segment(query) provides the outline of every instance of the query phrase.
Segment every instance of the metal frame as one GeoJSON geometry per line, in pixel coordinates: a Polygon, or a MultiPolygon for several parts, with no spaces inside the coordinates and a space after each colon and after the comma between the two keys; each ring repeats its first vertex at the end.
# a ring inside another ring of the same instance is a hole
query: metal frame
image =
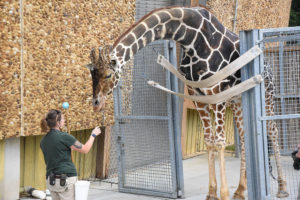
{"type": "MultiPolygon", "coordinates": [[[[243,106],[243,112],[245,135],[246,166],[247,170],[248,198],[249,199],[258,199],[263,200],[267,196],[266,185],[267,185],[266,180],[268,180],[268,173],[266,173],[266,168],[268,168],[268,162],[266,162],[265,156],[267,152],[266,136],[263,132],[263,127],[262,122],[255,116],[261,116],[262,105],[261,92],[263,89],[263,83],[246,92],[242,94],[243,106]]],[[[241,54],[245,53],[248,49],[255,45],[255,42],[259,40],[259,34],[258,30],[254,30],[250,31],[244,31],[240,33],[240,48],[241,54]]],[[[262,56],[260,56],[243,68],[241,70],[242,80],[245,80],[253,76],[261,73],[260,60],[262,56]]]]}
{"type": "MultiPolygon", "coordinates": [[[[247,173],[248,195],[248,199],[258,199],[262,200],[271,198],[270,189],[270,183],[268,155],[267,133],[266,126],[266,120],[287,119],[300,118],[300,114],[286,114],[283,109],[282,115],[266,116],[265,107],[265,92],[264,85],[263,83],[242,94],[245,136],[246,161],[247,173]]],[[[262,49],[265,42],[280,42],[279,53],[279,68],[283,68],[283,64],[282,60],[283,56],[283,42],[292,39],[300,39],[299,35],[293,36],[281,36],[281,34],[293,33],[294,31],[300,32],[300,27],[293,27],[289,28],[267,29],[245,31],[240,32],[240,46],[241,54],[245,53],[250,48],[256,44],[259,44],[262,49]],[[265,38],[268,36],[276,36],[278,37],[265,38]]],[[[242,80],[248,79],[250,77],[262,73],[264,68],[263,54],[247,65],[241,69],[242,80]]],[[[285,97],[280,97],[281,108],[285,109],[285,97]]],[[[283,133],[283,144],[287,144],[287,138],[286,133],[283,133]]],[[[284,83],[284,78],[282,74],[280,74],[280,84],[284,83]]],[[[285,148],[281,154],[288,153],[285,148]]],[[[286,125],[283,121],[283,131],[286,125]]]]}
{"type": "MultiPolygon", "coordinates": [[[[141,194],[171,198],[184,197],[183,172],[182,166],[181,147],[181,143],[180,120],[178,114],[179,105],[178,101],[179,101],[178,97],[167,94],[167,115],[165,116],[159,116],[123,115],[122,110],[122,97],[122,92],[120,88],[122,85],[122,79],[114,93],[115,121],[115,126],[117,131],[118,153],[118,161],[119,159],[118,172],[119,181],[118,183],[119,191],[128,193],[141,194]],[[124,164],[125,162],[124,147],[126,144],[124,140],[124,131],[120,125],[125,120],[160,120],[169,122],[168,123],[169,147],[171,159],[170,157],[171,163],[172,184],[173,188],[172,193],[153,191],[147,189],[126,187],[126,183],[125,168],[124,164]]],[[[164,49],[164,53],[165,57],[169,59],[171,63],[173,63],[176,67],[176,46],[173,42],[163,41],[158,41],[154,43],[163,45],[164,49]]],[[[172,76],[168,71],[165,71],[166,75],[166,87],[176,91],[178,91],[178,82],[176,78],[172,76]]]]}

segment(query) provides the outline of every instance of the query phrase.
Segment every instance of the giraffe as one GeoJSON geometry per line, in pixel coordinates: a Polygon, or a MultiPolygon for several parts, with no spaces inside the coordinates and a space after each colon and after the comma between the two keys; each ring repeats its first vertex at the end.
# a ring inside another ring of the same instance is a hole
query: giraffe
{"type": "MultiPolygon", "coordinates": [[[[196,81],[200,81],[208,78],[234,60],[239,57],[239,40],[238,36],[226,28],[217,20],[215,16],[204,7],[175,7],[158,8],[146,15],[133,25],[118,38],[111,47],[107,47],[97,54],[95,49],[92,50],[90,55],[91,63],[86,66],[90,69],[93,81],[93,105],[95,110],[100,110],[104,104],[106,96],[111,93],[118,83],[123,66],[141,49],[153,41],[162,39],[173,40],[179,43],[183,50],[183,56],[180,67],[178,68],[179,72],[183,74],[187,80],[196,81]]],[[[208,152],[209,174],[209,190],[206,199],[219,199],[217,196],[217,185],[215,171],[215,151],[218,151],[221,181],[220,194],[222,200],[229,200],[229,192],[226,179],[224,155],[225,143],[225,133],[224,126],[226,106],[231,106],[241,140],[241,155],[240,178],[239,185],[233,196],[234,199],[245,199],[244,193],[247,187],[246,178],[245,150],[241,96],[237,96],[227,100],[228,101],[212,105],[204,104],[197,102],[194,103],[199,114],[204,128],[204,138],[208,152]],[[213,110],[215,117],[215,124],[216,130],[213,134],[210,114],[210,110],[213,110]]],[[[212,95],[223,91],[241,82],[240,77],[240,71],[237,72],[209,88],[196,88],[188,87],[188,91],[190,95],[212,95]]],[[[268,126],[272,129],[270,136],[273,138],[273,146],[277,154],[276,159],[278,171],[278,197],[284,197],[288,196],[286,189],[286,183],[283,176],[280,161],[278,143],[276,143],[277,138],[276,125],[272,124],[268,126]]]]}

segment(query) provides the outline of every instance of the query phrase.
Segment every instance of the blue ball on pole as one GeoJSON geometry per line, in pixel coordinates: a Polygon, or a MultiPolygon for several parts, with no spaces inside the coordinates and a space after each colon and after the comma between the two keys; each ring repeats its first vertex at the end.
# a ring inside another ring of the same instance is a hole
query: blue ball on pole
{"type": "Polygon", "coordinates": [[[69,107],[69,103],[67,102],[63,102],[62,106],[64,109],[68,109],[69,107]]]}

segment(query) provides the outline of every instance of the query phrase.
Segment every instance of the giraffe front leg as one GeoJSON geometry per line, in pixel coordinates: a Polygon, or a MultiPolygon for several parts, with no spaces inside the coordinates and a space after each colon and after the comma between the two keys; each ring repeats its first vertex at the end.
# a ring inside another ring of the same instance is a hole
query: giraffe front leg
{"type": "Polygon", "coordinates": [[[274,152],[276,165],[277,166],[278,180],[278,192],[276,196],[279,198],[284,198],[289,196],[289,193],[287,192],[286,185],[286,181],[282,171],[280,156],[280,152],[278,142],[278,131],[276,123],[273,120],[268,122],[268,127],[269,129],[268,134],[271,141],[274,152]]]}
{"type": "Polygon", "coordinates": [[[224,152],[226,143],[225,128],[225,109],[226,111],[225,103],[219,103],[221,104],[214,105],[212,106],[214,111],[215,117],[216,130],[215,137],[215,144],[218,151],[219,157],[220,174],[221,182],[220,195],[222,200],[229,200],[229,191],[227,183],[225,165],[224,152]]]}
{"type": "Polygon", "coordinates": [[[195,105],[199,114],[200,118],[201,119],[204,131],[204,137],[205,143],[207,147],[208,153],[208,159],[209,179],[209,191],[206,197],[206,200],[220,200],[217,196],[217,184],[215,170],[215,158],[214,149],[215,151],[214,144],[214,137],[212,132],[211,119],[209,109],[209,105],[205,104],[197,103],[195,103],[195,105]]]}
{"type": "Polygon", "coordinates": [[[227,184],[226,174],[225,165],[224,153],[225,145],[221,145],[223,146],[218,146],[219,161],[220,169],[221,186],[220,190],[221,200],[229,200],[229,190],[227,184]]]}
{"type": "Polygon", "coordinates": [[[217,184],[215,170],[215,160],[214,147],[208,144],[206,144],[208,152],[208,156],[209,178],[209,191],[207,195],[206,200],[219,200],[219,198],[217,196],[217,184]]]}

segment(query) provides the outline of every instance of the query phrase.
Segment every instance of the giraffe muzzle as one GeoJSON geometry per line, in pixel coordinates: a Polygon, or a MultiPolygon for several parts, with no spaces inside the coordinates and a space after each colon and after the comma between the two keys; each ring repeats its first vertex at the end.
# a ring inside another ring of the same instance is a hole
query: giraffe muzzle
{"type": "Polygon", "coordinates": [[[97,97],[99,98],[94,98],[92,102],[94,111],[100,111],[104,108],[105,102],[105,98],[103,98],[97,97]]]}

